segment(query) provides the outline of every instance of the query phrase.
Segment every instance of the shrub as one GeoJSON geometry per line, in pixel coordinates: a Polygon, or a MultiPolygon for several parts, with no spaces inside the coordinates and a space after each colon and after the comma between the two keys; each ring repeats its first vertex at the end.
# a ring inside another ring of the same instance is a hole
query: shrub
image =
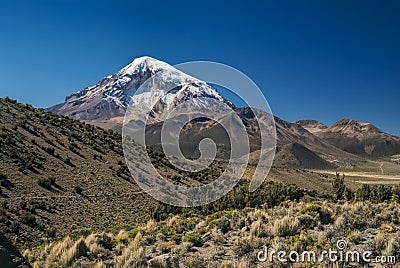
{"type": "Polygon", "coordinates": [[[52,229],[47,229],[46,232],[46,236],[49,238],[54,238],[56,235],[56,229],[54,228],[50,228],[52,229]]]}
{"type": "Polygon", "coordinates": [[[80,195],[81,193],[82,195],[83,189],[79,186],[75,186],[74,188],[74,192],[80,195]]]}
{"type": "Polygon", "coordinates": [[[55,151],[55,149],[51,147],[47,147],[46,149],[45,147],[45,150],[48,154],[53,155],[54,155],[55,151]]]}
{"type": "Polygon", "coordinates": [[[361,232],[358,230],[353,230],[353,232],[352,230],[348,236],[348,239],[352,242],[357,244],[360,243],[363,237],[361,232]]]}
{"type": "Polygon", "coordinates": [[[196,225],[200,222],[200,219],[197,217],[192,217],[188,218],[180,219],[178,222],[178,227],[180,231],[189,231],[194,229],[196,225]]]}
{"type": "Polygon", "coordinates": [[[94,231],[90,228],[80,228],[82,229],[77,229],[73,230],[70,234],[71,237],[74,238],[81,237],[81,236],[85,237],[91,234],[94,231]]]}
{"type": "Polygon", "coordinates": [[[185,236],[184,236],[182,240],[183,242],[187,242],[191,243],[195,246],[196,246],[200,247],[202,244],[202,238],[197,234],[189,234],[185,236]]]}
{"type": "Polygon", "coordinates": [[[73,164],[71,160],[71,157],[67,156],[64,160],[64,164],[65,163],[68,165],[72,166],[73,164]]]}
{"type": "Polygon", "coordinates": [[[137,234],[141,232],[141,230],[140,229],[136,227],[132,227],[132,228],[128,230],[128,235],[130,239],[134,239],[137,235],[137,234]]]}
{"type": "Polygon", "coordinates": [[[389,233],[393,233],[395,229],[391,224],[385,224],[385,223],[381,225],[381,228],[384,232],[389,233]]]}
{"type": "Polygon", "coordinates": [[[329,224],[333,222],[332,213],[330,210],[324,207],[322,207],[319,211],[319,215],[321,223],[325,224],[329,224]]]}
{"type": "Polygon", "coordinates": [[[184,265],[185,263],[185,267],[198,268],[205,268],[207,267],[206,262],[206,260],[202,257],[198,255],[191,257],[186,259],[184,265]]]}
{"type": "Polygon", "coordinates": [[[342,177],[340,177],[339,173],[336,173],[336,177],[332,184],[333,188],[333,196],[334,200],[338,200],[343,198],[345,193],[345,189],[346,189],[344,181],[345,176],[344,173],[342,177]]]}
{"type": "Polygon", "coordinates": [[[253,251],[253,247],[250,242],[250,239],[248,238],[240,238],[234,246],[233,249],[236,255],[241,256],[252,252],[253,251]]]}
{"type": "Polygon", "coordinates": [[[168,253],[172,251],[172,249],[176,247],[176,245],[175,243],[170,241],[168,242],[163,242],[161,241],[156,244],[157,250],[163,254],[164,254],[168,253]]]}
{"type": "Polygon", "coordinates": [[[20,217],[21,222],[27,225],[31,226],[35,226],[36,224],[36,220],[35,216],[27,212],[23,212],[20,217]]]}
{"type": "Polygon", "coordinates": [[[300,210],[299,214],[301,215],[304,214],[311,212],[319,212],[321,209],[321,205],[320,205],[317,203],[312,203],[312,204],[300,210]]]}
{"type": "Polygon", "coordinates": [[[166,226],[160,229],[160,233],[161,233],[166,236],[169,241],[175,241],[176,243],[180,243],[182,235],[177,233],[177,231],[171,226],[166,226]]]}
{"type": "Polygon", "coordinates": [[[224,217],[223,217],[216,223],[216,227],[221,230],[222,233],[224,234],[228,232],[231,228],[231,224],[228,218],[224,217]]]}
{"type": "Polygon", "coordinates": [[[10,229],[12,233],[19,234],[20,230],[20,224],[17,222],[12,222],[11,226],[10,224],[10,229]]]}
{"type": "Polygon", "coordinates": [[[52,179],[48,178],[39,178],[37,181],[38,185],[42,187],[47,189],[51,189],[51,187],[53,183],[52,179]]]}
{"type": "Polygon", "coordinates": [[[299,245],[304,250],[313,250],[319,247],[318,240],[318,239],[310,235],[300,236],[301,235],[297,235],[289,237],[285,240],[286,244],[299,245]]]}

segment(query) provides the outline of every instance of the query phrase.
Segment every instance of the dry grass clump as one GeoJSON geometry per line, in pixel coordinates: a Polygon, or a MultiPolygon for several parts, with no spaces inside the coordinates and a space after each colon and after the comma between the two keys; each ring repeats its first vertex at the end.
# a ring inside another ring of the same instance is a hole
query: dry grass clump
{"type": "Polygon", "coordinates": [[[27,260],[29,261],[27,262],[33,262],[34,258],[34,254],[30,249],[26,249],[23,253],[22,256],[27,260]]]}
{"type": "Polygon", "coordinates": [[[147,223],[146,226],[146,230],[151,233],[155,233],[156,232],[158,227],[157,223],[154,219],[150,219],[147,223]]]}
{"type": "Polygon", "coordinates": [[[104,259],[113,259],[114,267],[138,267],[145,266],[147,261],[145,253],[145,249],[142,244],[143,238],[142,233],[138,232],[134,239],[130,240],[126,230],[121,230],[117,235],[113,236],[112,234],[102,233],[97,234],[93,233],[85,237],[81,237],[75,240],[68,236],[64,240],[46,245],[44,250],[38,255],[36,259],[41,260],[37,262],[38,267],[71,267],[75,263],[79,262],[84,256],[84,260],[92,263],[92,267],[107,267],[103,262],[104,259]]]}
{"type": "Polygon", "coordinates": [[[47,267],[60,267],[58,266],[66,267],[70,266],[75,260],[87,255],[88,249],[84,238],[80,238],[75,242],[68,236],[62,241],[52,244],[48,245],[45,249],[44,255],[45,259],[44,266],[47,267]]]}
{"type": "Polygon", "coordinates": [[[83,237],[82,237],[76,241],[72,247],[71,247],[60,256],[60,264],[66,267],[70,266],[73,262],[74,260],[78,259],[83,256],[86,256],[88,249],[88,248],[83,237]]]}
{"type": "Polygon", "coordinates": [[[179,216],[174,216],[170,218],[169,218],[167,222],[167,226],[172,227],[176,226],[179,220],[179,216]]]}
{"type": "Polygon", "coordinates": [[[57,264],[61,257],[73,244],[73,242],[69,236],[67,236],[63,241],[53,244],[51,244],[45,247],[45,255],[47,251],[49,251],[46,260],[47,267],[53,267],[53,264],[57,264]]]}
{"type": "Polygon", "coordinates": [[[219,267],[222,268],[234,268],[235,266],[234,267],[234,262],[229,260],[223,260],[220,265],[219,267]]]}
{"type": "Polygon", "coordinates": [[[270,219],[270,215],[264,210],[259,209],[255,209],[254,214],[257,218],[259,220],[264,221],[262,222],[266,222],[270,219]]]}
{"type": "Polygon", "coordinates": [[[257,221],[252,223],[250,230],[249,237],[251,239],[255,237],[263,236],[267,235],[266,234],[263,224],[262,220],[257,220],[257,221]]]}
{"type": "Polygon", "coordinates": [[[123,251],[121,256],[117,256],[116,259],[116,266],[119,267],[123,268],[134,267],[141,267],[146,265],[146,261],[144,249],[143,247],[139,247],[139,248],[135,250],[129,246],[123,250],[123,251]]]}
{"type": "Polygon", "coordinates": [[[247,256],[251,254],[256,250],[259,250],[264,244],[263,240],[258,238],[254,238],[250,239],[249,237],[241,237],[243,238],[239,238],[233,246],[232,249],[238,258],[239,257],[247,256]]]}
{"type": "Polygon", "coordinates": [[[118,242],[127,243],[129,239],[129,235],[127,231],[123,229],[118,232],[118,234],[113,238],[118,242]]]}
{"type": "Polygon", "coordinates": [[[285,237],[294,235],[298,233],[299,233],[299,221],[297,217],[290,216],[286,215],[288,216],[285,216],[281,219],[277,219],[274,223],[272,230],[273,234],[279,237],[285,237]]]}
{"type": "Polygon", "coordinates": [[[188,267],[199,268],[207,267],[207,261],[204,257],[199,254],[194,254],[196,255],[185,257],[183,260],[184,267],[188,267]]]}
{"type": "Polygon", "coordinates": [[[161,254],[170,253],[175,246],[176,248],[176,244],[172,241],[168,241],[166,242],[160,241],[162,242],[157,243],[156,247],[158,252],[161,254]]]}
{"type": "Polygon", "coordinates": [[[355,230],[351,232],[347,237],[349,240],[350,241],[354,243],[359,244],[362,240],[363,236],[361,232],[359,230],[355,230]]]}
{"type": "Polygon", "coordinates": [[[346,221],[347,223],[346,219],[347,215],[343,214],[344,215],[338,215],[335,220],[334,225],[335,226],[340,229],[344,228],[346,225],[346,221]]]}
{"type": "Polygon", "coordinates": [[[123,249],[121,256],[118,256],[116,260],[117,267],[140,267],[145,265],[146,264],[146,260],[145,251],[141,244],[142,239],[142,235],[139,231],[132,242],[127,246],[123,249]]]}
{"type": "Polygon", "coordinates": [[[94,268],[106,268],[106,267],[103,262],[103,260],[102,262],[101,260],[97,262],[94,266],[94,268]]]}
{"type": "Polygon", "coordinates": [[[375,235],[374,240],[374,246],[376,251],[379,252],[380,252],[385,248],[387,239],[385,234],[383,232],[379,232],[375,235]]]}
{"type": "Polygon", "coordinates": [[[251,267],[251,261],[247,258],[241,258],[238,262],[236,267],[239,268],[246,268],[251,267]]]}
{"type": "Polygon", "coordinates": [[[375,239],[375,243],[376,248],[381,255],[386,256],[394,256],[399,253],[400,247],[400,239],[398,235],[394,235],[396,236],[388,236],[390,237],[381,236],[377,239],[375,239]]]}
{"type": "Polygon", "coordinates": [[[167,268],[168,266],[167,262],[164,259],[158,258],[154,259],[153,259],[150,261],[148,263],[151,268],[167,268]]]}
{"type": "Polygon", "coordinates": [[[377,219],[380,221],[385,222],[390,222],[396,225],[400,225],[400,205],[397,203],[392,202],[386,209],[382,209],[380,213],[377,215],[377,219]]]}

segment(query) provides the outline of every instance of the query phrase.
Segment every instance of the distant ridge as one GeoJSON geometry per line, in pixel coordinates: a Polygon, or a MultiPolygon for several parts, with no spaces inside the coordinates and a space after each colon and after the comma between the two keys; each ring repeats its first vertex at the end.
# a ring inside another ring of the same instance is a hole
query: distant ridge
{"type": "Polygon", "coordinates": [[[317,121],[313,120],[302,120],[295,122],[320,138],[341,149],[350,153],[361,156],[378,157],[392,156],[400,153],[400,138],[398,137],[384,132],[372,124],[371,123],[354,120],[347,117],[336,122],[329,127],[326,127],[317,121]]]}

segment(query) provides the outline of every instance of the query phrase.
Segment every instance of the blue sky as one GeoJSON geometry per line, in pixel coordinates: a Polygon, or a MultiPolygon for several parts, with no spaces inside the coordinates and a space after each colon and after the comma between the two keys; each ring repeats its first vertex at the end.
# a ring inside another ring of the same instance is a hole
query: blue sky
{"type": "Polygon", "coordinates": [[[333,1],[191,1],[86,1],[68,0],[38,1],[0,1],[0,96],[7,96],[38,107],[47,107],[60,102],[70,93],[94,84],[103,77],[115,72],[138,56],[149,55],[172,64],[196,60],[207,60],[221,62],[237,68],[252,78],[264,92],[274,113],[285,120],[316,119],[328,125],[344,117],[372,122],[383,130],[400,136],[400,1],[337,0],[333,1]]]}

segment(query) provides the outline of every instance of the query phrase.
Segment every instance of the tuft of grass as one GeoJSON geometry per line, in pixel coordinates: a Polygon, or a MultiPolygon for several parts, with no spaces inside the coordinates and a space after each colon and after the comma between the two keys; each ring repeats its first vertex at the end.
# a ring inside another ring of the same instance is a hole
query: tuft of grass
{"type": "Polygon", "coordinates": [[[256,237],[265,236],[266,234],[264,229],[263,226],[262,220],[258,220],[252,224],[250,230],[249,237],[250,239],[256,237]]]}
{"type": "Polygon", "coordinates": [[[347,236],[350,241],[357,244],[361,242],[363,237],[362,233],[358,230],[355,230],[353,231],[347,236]]]}
{"type": "Polygon", "coordinates": [[[118,234],[114,236],[114,240],[119,243],[127,243],[129,240],[129,235],[127,231],[123,229],[121,229],[118,233],[118,234]]]}
{"type": "Polygon", "coordinates": [[[49,245],[50,251],[47,256],[46,259],[46,263],[49,264],[58,263],[61,258],[62,254],[66,252],[73,244],[73,242],[69,236],[68,236],[62,241],[58,242],[55,244],[51,244],[49,245]]]}
{"type": "Polygon", "coordinates": [[[102,261],[101,260],[97,262],[94,266],[94,268],[106,268],[106,267],[102,261]]]}
{"type": "Polygon", "coordinates": [[[158,225],[157,227],[157,223],[154,219],[150,219],[146,224],[146,228],[147,232],[151,233],[155,233],[157,231],[158,225]]]}
{"type": "Polygon", "coordinates": [[[275,221],[272,229],[273,234],[280,237],[286,237],[294,235],[299,233],[299,222],[297,218],[297,217],[284,216],[282,219],[279,219],[275,221]]]}
{"type": "Polygon", "coordinates": [[[383,231],[387,233],[391,233],[395,232],[395,228],[390,224],[384,223],[381,225],[382,232],[383,231]]]}
{"type": "Polygon", "coordinates": [[[63,252],[60,257],[60,264],[66,267],[70,267],[74,260],[78,259],[83,256],[87,256],[86,255],[88,251],[88,248],[83,237],[82,237],[76,241],[71,248],[70,248],[66,251],[63,252]]]}

